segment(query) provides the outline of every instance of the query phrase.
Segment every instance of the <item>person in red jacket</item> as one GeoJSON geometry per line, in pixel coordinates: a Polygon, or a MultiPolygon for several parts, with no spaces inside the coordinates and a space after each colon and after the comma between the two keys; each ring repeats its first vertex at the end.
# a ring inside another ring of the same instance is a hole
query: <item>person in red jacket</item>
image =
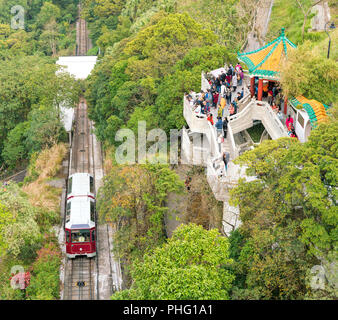
{"type": "Polygon", "coordinates": [[[213,117],[211,113],[210,112],[207,118],[207,120],[211,122],[212,125],[214,125],[213,117]]]}
{"type": "Polygon", "coordinates": [[[294,122],[292,117],[289,115],[288,114],[288,118],[286,120],[286,126],[289,130],[290,126],[291,123],[293,126],[293,122],[294,122]]]}

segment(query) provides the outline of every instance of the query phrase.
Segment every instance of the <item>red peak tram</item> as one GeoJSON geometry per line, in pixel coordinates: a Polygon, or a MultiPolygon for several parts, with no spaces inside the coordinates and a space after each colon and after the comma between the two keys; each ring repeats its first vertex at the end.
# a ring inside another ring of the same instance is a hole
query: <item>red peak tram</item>
{"type": "Polygon", "coordinates": [[[89,258],[96,256],[96,241],[95,208],[95,201],[92,197],[86,196],[81,197],[72,197],[67,201],[66,210],[65,228],[66,246],[66,253],[68,258],[74,258],[77,256],[85,256],[89,258]]]}

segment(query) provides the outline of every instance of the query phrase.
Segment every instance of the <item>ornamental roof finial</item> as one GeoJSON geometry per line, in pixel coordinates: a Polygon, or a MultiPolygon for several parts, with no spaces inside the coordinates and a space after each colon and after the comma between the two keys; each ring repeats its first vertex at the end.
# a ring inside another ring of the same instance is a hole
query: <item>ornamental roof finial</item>
{"type": "Polygon", "coordinates": [[[284,37],[285,35],[285,28],[283,28],[285,27],[281,28],[281,36],[284,37]]]}

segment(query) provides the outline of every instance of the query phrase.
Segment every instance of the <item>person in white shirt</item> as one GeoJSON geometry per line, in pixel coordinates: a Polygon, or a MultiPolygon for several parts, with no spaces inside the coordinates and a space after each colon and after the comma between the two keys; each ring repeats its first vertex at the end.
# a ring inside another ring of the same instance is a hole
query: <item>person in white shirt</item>
{"type": "Polygon", "coordinates": [[[232,82],[233,90],[235,93],[237,86],[237,74],[235,74],[232,78],[232,82]]]}
{"type": "Polygon", "coordinates": [[[225,97],[226,87],[223,83],[221,86],[221,96],[224,97],[224,95],[225,97]]]}

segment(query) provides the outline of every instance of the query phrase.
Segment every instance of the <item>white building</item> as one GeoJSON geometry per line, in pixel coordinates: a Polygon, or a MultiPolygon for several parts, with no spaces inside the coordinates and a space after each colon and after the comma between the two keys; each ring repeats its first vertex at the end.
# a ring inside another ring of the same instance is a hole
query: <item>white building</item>
{"type": "MultiPolygon", "coordinates": [[[[56,63],[56,64],[62,66],[60,72],[64,71],[69,73],[77,79],[86,79],[93,69],[97,61],[97,56],[67,56],[65,57],[60,57],[56,63]]],[[[64,126],[67,132],[71,131],[74,114],[74,108],[60,107],[63,115],[62,119],[64,124],[64,126]]]]}

